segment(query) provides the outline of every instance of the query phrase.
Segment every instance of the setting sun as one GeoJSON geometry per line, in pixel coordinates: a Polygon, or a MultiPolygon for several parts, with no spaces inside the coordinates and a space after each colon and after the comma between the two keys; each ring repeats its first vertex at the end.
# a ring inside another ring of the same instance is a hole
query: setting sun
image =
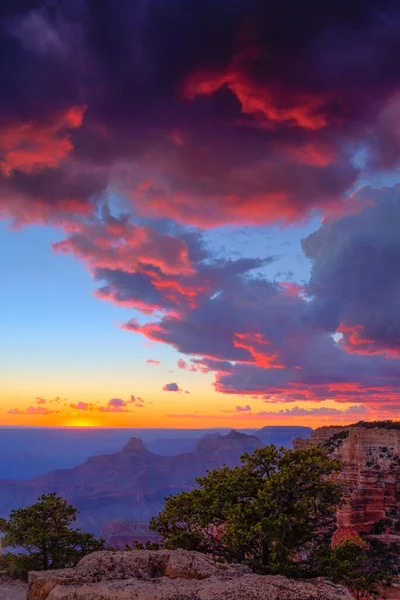
{"type": "Polygon", "coordinates": [[[84,418],[86,419],[80,418],[71,418],[66,422],[65,426],[67,427],[71,427],[86,428],[95,427],[99,426],[99,424],[96,420],[92,419],[84,418]]]}

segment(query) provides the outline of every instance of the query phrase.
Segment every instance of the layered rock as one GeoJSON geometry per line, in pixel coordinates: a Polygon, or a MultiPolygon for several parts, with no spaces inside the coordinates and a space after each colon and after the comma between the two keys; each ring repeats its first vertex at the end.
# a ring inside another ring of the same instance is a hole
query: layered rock
{"type": "Polygon", "coordinates": [[[311,434],[309,440],[295,440],[294,447],[301,448],[311,444],[329,443],[333,449],[333,455],[340,460],[342,467],[339,477],[345,483],[345,504],[339,508],[337,517],[338,529],[335,535],[334,543],[359,534],[379,533],[398,537],[400,522],[400,429],[395,428],[363,426],[323,427],[316,430],[311,434]]]}
{"type": "Polygon", "coordinates": [[[194,600],[351,600],[352,597],[346,589],[322,579],[303,581],[289,579],[279,576],[263,576],[252,574],[247,567],[239,565],[232,566],[216,562],[208,556],[194,552],[179,550],[167,551],[98,552],[83,558],[75,570],[40,572],[30,573],[27,600],[194,600]]]}

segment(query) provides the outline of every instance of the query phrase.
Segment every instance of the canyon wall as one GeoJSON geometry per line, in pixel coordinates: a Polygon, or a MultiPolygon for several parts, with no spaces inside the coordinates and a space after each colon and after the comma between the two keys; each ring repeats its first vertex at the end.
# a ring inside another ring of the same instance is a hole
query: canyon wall
{"type": "Polygon", "coordinates": [[[374,427],[361,425],[346,427],[322,427],[311,433],[309,440],[295,440],[294,447],[299,448],[305,447],[309,444],[328,444],[333,447],[333,456],[340,460],[342,467],[339,477],[345,484],[345,503],[338,511],[337,519],[338,529],[334,537],[334,543],[357,534],[386,535],[387,540],[400,541],[400,429],[385,427],[374,427]]]}

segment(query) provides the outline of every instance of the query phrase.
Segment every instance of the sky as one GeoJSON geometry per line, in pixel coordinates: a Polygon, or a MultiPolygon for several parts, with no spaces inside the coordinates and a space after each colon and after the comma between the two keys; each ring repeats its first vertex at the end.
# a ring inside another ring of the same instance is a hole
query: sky
{"type": "Polygon", "coordinates": [[[340,0],[327,6],[313,0],[275,2],[268,0],[148,0],[94,1],[9,0],[3,4],[0,22],[0,239],[0,426],[251,427],[282,424],[315,426],[400,417],[400,74],[400,6],[393,0],[340,0]]]}

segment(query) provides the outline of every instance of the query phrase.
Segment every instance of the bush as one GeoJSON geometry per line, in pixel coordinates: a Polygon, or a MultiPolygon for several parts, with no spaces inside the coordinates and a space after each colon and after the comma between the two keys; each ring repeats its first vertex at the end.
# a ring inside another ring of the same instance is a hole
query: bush
{"type": "Polygon", "coordinates": [[[375,560],[369,551],[368,544],[364,542],[348,540],[340,544],[333,549],[329,546],[318,549],[316,559],[316,571],[321,575],[326,577],[335,583],[339,583],[348,587],[357,599],[375,598],[378,594],[378,586],[388,585],[391,582],[384,570],[376,566],[375,560]]]}

